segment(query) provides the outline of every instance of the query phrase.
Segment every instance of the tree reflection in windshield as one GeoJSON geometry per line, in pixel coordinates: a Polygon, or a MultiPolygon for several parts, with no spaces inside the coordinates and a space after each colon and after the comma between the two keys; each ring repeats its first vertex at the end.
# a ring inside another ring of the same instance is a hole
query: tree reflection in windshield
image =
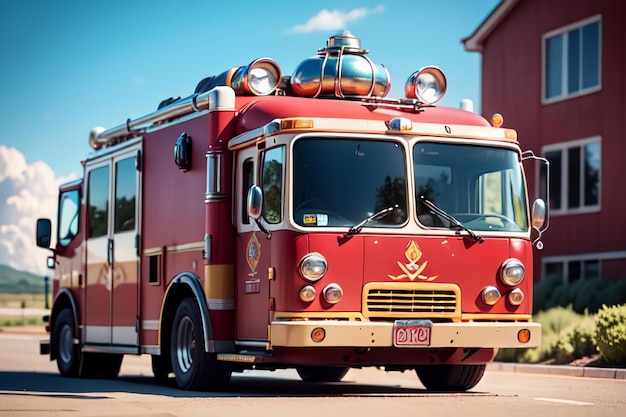
{"type": "Polygon", "coordinates": [[[510,149],[460,144],[417,142],[413,151],[417,217],[421,224],[427,227],[450,227],[450,223],[434,213],[423,203],[423,199],[429,200],[439,208],[451,215],[472,230],[483,231],[527,231],[528,223],[525,186],[518,153],[510,149]]]}

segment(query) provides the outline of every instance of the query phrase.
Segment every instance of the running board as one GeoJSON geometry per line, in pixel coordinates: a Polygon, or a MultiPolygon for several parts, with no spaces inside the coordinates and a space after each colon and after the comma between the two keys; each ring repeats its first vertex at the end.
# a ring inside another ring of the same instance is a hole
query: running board
{"type": "Polygon", "coordinates": [[[238,354],[217,354],[217,360],[227,362],[248,363],[254,363],[263,362],[263,358],[259,356],[255,356],[238,354]]]}

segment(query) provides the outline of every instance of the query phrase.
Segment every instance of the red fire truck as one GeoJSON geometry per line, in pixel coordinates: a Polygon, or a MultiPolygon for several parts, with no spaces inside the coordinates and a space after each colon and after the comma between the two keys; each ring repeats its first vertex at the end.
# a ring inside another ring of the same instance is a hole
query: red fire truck
{"type": "Polygon", "coordinates": [[[37,245],[53,250],[48,263],[54,270],[54,301],[47,325],[51,338],[41,344],[41,354],[49,354],[63,376],[116,377],[124,354],[151,354],[154,376],[166,379],[172,372],[180,389],[224,389],[232,373],[250,369],[295,368],[303,381],[339,381],[351,367],[375,366],[388,371],[414,370],[426,388],[436,390],[467,390],[475,386],[500,347],[537,347],[541,337],[540,325],[532,322],[533,250],[547,226],[547,197],[529,202],[524,166],[530,159],[538,178],[547,161],[519,148],[516,131],[501,127],[501,116],[489,121],[467,109],[435,106],[446,90],[446,78],[438,67],[426,67],[408,76],[404,99],[387,98],[391,79],[385,67],[372,61],[355,36],[344,31],[328,39],[326,46],[301,62],[291,76],[283,76],[278,63],[266,57],[200,81],[191,97],[164,100],[156,111],[111,129],[93,128],[89,138],[94,151],[83,163],[84,178],[60,186],[54,246],[50,219],[37,220],[37,245]]]}

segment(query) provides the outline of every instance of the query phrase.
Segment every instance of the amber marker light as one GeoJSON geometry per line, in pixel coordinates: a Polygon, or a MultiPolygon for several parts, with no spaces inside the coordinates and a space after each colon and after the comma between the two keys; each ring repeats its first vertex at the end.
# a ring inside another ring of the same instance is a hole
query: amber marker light
{"type": "Polygon", "coordinates": [[[492,115],[491,119],[491,123],[493,127],[497,127],[498,128],[502,126],[503,124],[503,117],[501,114],[497,113],[496,113],[492,115]]]}
{"type": "Polygon", "coordinates": [[[325,338],[325,331],[323,328],[317,327],[319,328],[314,328],[311,333],[311,339],[315,342],[322,342],[325,338]]]}
{"type": "Polygon", "coordinates": [[[524,344],[529,342],[531,338],[531,335],[530,330],[526,329],[523,329],[518,332],[517,337],[519,342],[524,344]]]}

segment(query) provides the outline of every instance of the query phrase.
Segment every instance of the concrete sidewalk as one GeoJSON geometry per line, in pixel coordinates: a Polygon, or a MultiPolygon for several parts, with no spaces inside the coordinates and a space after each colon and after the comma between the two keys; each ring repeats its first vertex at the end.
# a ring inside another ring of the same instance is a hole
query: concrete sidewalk
{"type": "Polygon", "coordinates": [[[622,368],[606,368],[587,366],[559,365],[526,364],[516,363],[494,362],[487,364],[487,371],[495,371],[515,373],[534,374],[577,377],[596,378],[604,378],[609,379],[626,380],[626,369],[622,368]]]}

